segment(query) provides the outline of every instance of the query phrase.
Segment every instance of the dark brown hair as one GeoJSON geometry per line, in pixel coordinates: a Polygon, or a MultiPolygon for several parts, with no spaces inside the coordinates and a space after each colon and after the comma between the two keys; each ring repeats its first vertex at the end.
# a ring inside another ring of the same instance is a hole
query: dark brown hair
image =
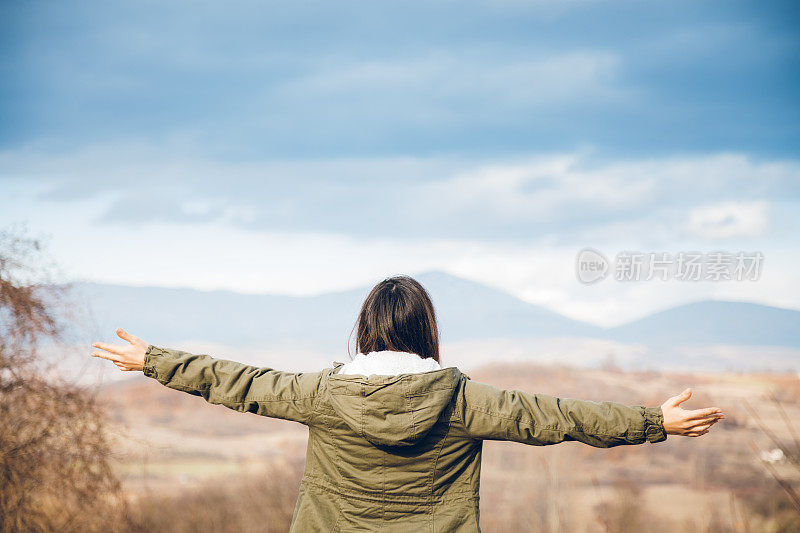
{"type": "Polygon", "coordinates": [[[439,363],[439,336],[434,307],[429,295],[421,284],[409,276],[395,276],[383,280],[372,289],[363,304],[356,325],[357,330],[356,351],[362,353],[386,350],[414,353],[423,358],[432,358],[439,363]]]}

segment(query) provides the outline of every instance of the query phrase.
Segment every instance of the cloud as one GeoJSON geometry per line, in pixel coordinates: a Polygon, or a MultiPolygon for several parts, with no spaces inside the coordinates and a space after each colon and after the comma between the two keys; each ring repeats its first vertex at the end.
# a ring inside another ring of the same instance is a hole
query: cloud
{"type": "Polygon", "coordinates": [[[487,160],[481,158],[431,157],[342,158],[256,162],[234,162],[205,158],[193,153],[182,153],[169,146],[107,145],[67,155],[51,155],[31,150],[0,153],[0,176],[31,181],[43,201],[72,202],[87,198],[103,200],[94,222],[124,226],[164,222],[186,224],[213,222],[252,231],[314,232],[359,238],[438,239],[522,243],[546,240],[597,246],[622,234],[648,246],[686,238],[715,239],[768,235],[786,224],[769,225],[767,204],[800,202],[800,160],[757,161],[740,154],[603,161],[587,153],[545,154],[530,157],[487,160]]]}
{"type": "Polygon", "coordinates": [[[640,240],[676,240],[688,215],[690,234],[707,239],[762,235],[767,229],[767,200],[753,202],[754,197],[793,202],[800,202],[800,163],[796,160],[757,162],[739,154],[723,154],[694,157],[595,162],[579,154],[537,157],[521,163],[485,165],[438,182],[427,184],[425,197],[436,198],[447,195],[448,201],[440,203],[440,209],[453,219],[470,219],[486,225],[498,234],[520,238],[524,235],[558,235],[561,240],[588,239],[602,242],[622,233],[640,240]],[[721,199],[729,199],[725,206],[708,210],[707,206],[721,199]],[[660,232],[665,233],[661,238],[652,239],[660,232]]]}
{"type": "Polygon", "coordinates": [[[769,203],[764,201],[731,203],[703,206],[692,209],[687,222],[687,229],[691,234],[708,240],[737,238],[742,237],[757,237],[762,236],[769,224],[769,203]]]}

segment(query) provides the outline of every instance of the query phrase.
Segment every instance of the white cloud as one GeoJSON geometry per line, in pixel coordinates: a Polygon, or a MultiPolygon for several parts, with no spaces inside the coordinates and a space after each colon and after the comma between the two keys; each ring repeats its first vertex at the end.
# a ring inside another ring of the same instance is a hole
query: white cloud
{"type": "Polygon", "coordinates": [[[697,207],[691,210],[685,227],[689,233],[700,238],[711,240],[720,239],[728,239],[740,237],[759,237],[764,233],[769,225],[769,203],[765,201],[755,201],[751,202],[735,202],[697,207]]]}
{"type": "Polygon", "coordinates": [[[543,156],[519,163],[486,165],[456,175],[449,179],[427,185],[431,197],[448,196],[449,202],[443,208],[453,212],[482,212],[489,211],[498,216],[510,219],[543,221],[573,217],[579,214],[571,209],[578,208],[595,215],[601,212],[615,211],[650,203],[657,185],[653,177],[632,167],[608,166],[585,170],[582,158],[574,154],[543,156]]]}
{"type": "Polygon", "coordinates": [[[94,197],[112,199],[106,209],[95,213],[96,219],[117,224],[210,221],[268,231],[301,231],[376,238],[532,241],[546,239],[597,246],[622,234],[650,245],[690,238],[705,240],[768,236],[782,225],[769,223],[772,202],[798,202],[800,162],[794,160],[757,162],[737,153],[676,158],[593,161],[591,153],[572,153],[486,160],[451,157],[387,157],[231,162],[210,159],[169,144],[163,147],[137,145],[97,146],[67,155],[50,155],[32,149],[0,152],[0,177],[29,181],[40,191],[41,199],[69,202],[94,197]],[[139,215],[143,206],[150,208],[146,219],[139,215]]]}

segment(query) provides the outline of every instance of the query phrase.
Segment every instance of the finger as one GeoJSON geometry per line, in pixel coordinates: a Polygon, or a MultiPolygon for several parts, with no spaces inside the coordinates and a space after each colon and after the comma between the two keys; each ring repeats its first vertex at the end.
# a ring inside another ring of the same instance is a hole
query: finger
{"type": "Polygon", "coordinates": [[[702,419],[698,420],[685,421],[679,425],[684,429],[690,429],[709,424],[717,423],[718,419],[702,419]]]}
{"type": "Polygon", "coordinates": [[[691,388],[687,388],[681,393],[675,396],[671,397],[668,401],[668,403],[674,406],[679,405],[684,402],[690,398],[692,393],[691,388]]]}
{"type": "Polygon", "coordinates": [[[106,343],[100,342],[96,342],[91,346],[102,349],[115,354],[123,355],[124,346],[114,345],[106,343]]]}
{"type": "Polygon", "coordinates": [[[718,422],[720,419],[702,419],[704,420],[691,421],[687,423],[684,427],[688,429],[694,428],[705,425],[712,425],[718,422]]]}
{"type": "Polygon", "coordinates": [[[100,352],[92,352],[92,356],[108,360],[116,363],[119,359],[112,354],[108,354],[100,352]]]}
{"type": "Polygon", "coordinates": [[[722,415],[722,412],[720,408],[713,407],[709,408],[687,411],[685,414],[687,420],[693,420],[715,416],[722,415]]]}
{"type": "Polygon", "coordinates": [[[685,428],[693,432],[702,431],[710,428],[713,424],[713,422],[711,423],[707,423],[699,424],[685,428]]]}
{"type": "Polygon", "coordinates": [[[701,419],[702,420],[685,421],[680,425],[685,429],[689,429],[704,425],[711,423],[711,420],[701,419]]]}
{"type": "Polygon", "coordinates": [[[137,342],[142,343],[141,339],[129,333],[121,328],[117,328],[116,332],[119,337],[127,341],[132,344],[136,344],[137,342]]]}
{"type": "Polygon", "coordinates": [[[711,430],[707,429],[706,430],[686,433],[685,435],[691,437],[698,437],[706,434],[711,430]]]}
{"type": "Polygon", "coordinates": [[[699,419],[695,419],[685,420],[680,424],[684,427],[691,427],[708,423],[714,423],[722,419],[717,416],[708,417],[699,419]]]}

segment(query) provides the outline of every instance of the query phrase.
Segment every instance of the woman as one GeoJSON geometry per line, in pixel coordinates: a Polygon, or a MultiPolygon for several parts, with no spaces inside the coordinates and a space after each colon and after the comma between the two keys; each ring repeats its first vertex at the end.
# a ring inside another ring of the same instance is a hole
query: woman
{"type": "Polygon", "coordinates": [[[473,381],[455,367],[440,367],[437,322],[427,290],[409,276],[388,278],[374,287],[363,304],[357,323],[357,355],[349,363],[333,362],[333,367],[310,373],[289,373],[150,345],[118,328],[117,333],[128,345],[93,344],[102,351],[91,355],[111,360],[123,371],[141,371],[165,385],[239,411],[296,421],[309,426],[307,456],[291,530],[297,532],[376,530],[386,531],[479,532],[479,481],[483,440],[506,440],[532,445],[546,445],[575,440],[599,448],[664,441],[668,434],[696,437],[707,433],[713,424],[724,417],[719,408],[686,411],[679,406],[691,396],[690,388],[658,407],[628,406],[611,402],[598,403],[498,388],[473,381]]]}

